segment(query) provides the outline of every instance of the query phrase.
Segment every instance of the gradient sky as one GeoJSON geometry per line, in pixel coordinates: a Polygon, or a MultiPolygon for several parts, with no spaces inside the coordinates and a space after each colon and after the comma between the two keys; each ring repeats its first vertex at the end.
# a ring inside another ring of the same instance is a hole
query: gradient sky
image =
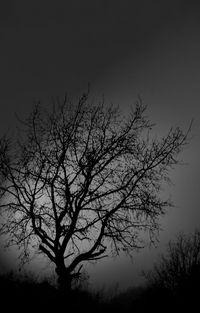
{"type": "MultiPolygon", "coordinates": [[[[120,288],[141,283],[140,271],[144,268],[150,268],[160,252],[164,251],[165,244],[182,230],[188,233],[200,225],[200,176],[200,31],[200,6],[198,1],[158,0],[118,1],[70,0],[66,1],[38,0],[13,0],[0,3],[0,134],[13,129],[16,113],[23,118],[29,112],[34,101],[40,99],[45,105],[50,103],[51,96],[63,96],[66,91],[73,97],[79,96],[87,87],[87,82],[91,83],[92,93],[97,98],[104,94],[106,100],[125,108],[136,101],[138,94],[142,97],[144,103],[148,105],[148,115],[157,125],[155,129],[159,133],[166,133],[170,126],[180,125],[185,130],[193,117],[194,121],[192,132],[193,139],[181,156],[187,165],[177,167],[171,174],[174,185],[165,190],[166,196],[170,195],[176,207],[169,210],[167,215],[161,220],[163,230],[160,235],[160,244],[150,250],[147,248],[135,255],[133,264],[123,256],[115,260],[105,260],[94,266],[88,268],[91,275],[91,282],[98,285],[119,282],[120,288]]],[[[7,263],[12,263],[12,255],[1,258],[2,268],[7,263]]]]}

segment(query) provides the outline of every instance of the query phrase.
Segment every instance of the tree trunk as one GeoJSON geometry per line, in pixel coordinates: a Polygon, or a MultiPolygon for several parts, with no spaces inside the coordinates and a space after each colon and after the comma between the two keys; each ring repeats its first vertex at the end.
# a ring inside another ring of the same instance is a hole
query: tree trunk
{"type": "Polygon", "coordinates": [[[58,288],[61,294],[70,294],[72,289],[72,275],[69,273],[65,267],[57,267],[56,270],[56,272],[58,276],[57,280],[58,284],[58,288]]]}

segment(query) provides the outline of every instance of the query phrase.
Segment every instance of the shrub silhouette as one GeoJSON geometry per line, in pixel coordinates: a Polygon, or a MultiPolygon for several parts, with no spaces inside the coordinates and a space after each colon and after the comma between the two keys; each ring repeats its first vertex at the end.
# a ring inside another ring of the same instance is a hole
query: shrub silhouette
{"type": "Polygon", "coordinates": [[[85,288],[85,290],[80,287],[75,288],[71,291],[70,296],[66,293],[61,295],[57,287],[51,284],[48,280],[38,281],[29,275],[22,277],[13,272],[11,272],[0,276],[0,285],[1,307],[6,309],[9,312],[14,310],[15,311],[25,312],[29,311],[46,312],[54,312],[58,310],[63,310],[67,312],[71,311],[76,312],[87,309],[87,312],[102,312],[102,308],[104,304],[103,296],[97,293],[93,293],[85,288]]]}

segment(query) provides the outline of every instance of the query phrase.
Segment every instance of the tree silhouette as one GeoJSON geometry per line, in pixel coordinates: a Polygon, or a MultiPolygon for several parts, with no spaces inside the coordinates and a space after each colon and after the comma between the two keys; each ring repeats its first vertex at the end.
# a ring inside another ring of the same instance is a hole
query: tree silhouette
{"type": "Polygon", "coordinates": [[[166,255],[162,255],[159,264],[154,266],[154,270],[147,273],[146,276],[150,283],[164,288],[169,290],[174,293],[187,286],[187,288],[192,285],[196,288],[200,281],[200,230],[195,230],[193,234],[187,235],[180,233],[177,237],[175,241],[171,241],[168,243],[166,255]]]}
{"type": "Polygon", "coordinates": [[[175,240],[168,243],[166,255],[162,255],[159,263],[155,265],[153,270],[146,273],[144,273],[150,285],[159,290],[163,290],[165,295],[167,293],[172,295],[176,301],[178,299],[178,304],[182,303],[184,305],[189,304],[190,308],[199,302],[199,295],[200,273],[200,230],[196,230],[191,234],[187,235],[183,233],[180,233],[175,240]]]}
{"type": "Polygon", "coordinates": [[[179,162],[177,157],[182,147],[186,144],[187,136],[179,128],[171,129],[165,137],[160,139],[151,138],[150,133],[153,126],[145,115],[146,108],[140,101],[126,113],[122,114],[119,109],[113,106],[107,106],[103,101],[97,105],[89,104],[89,91],[79,99],[77,104],[72,104],[66,96],[60,105],[58,100],[50,110],[45,110],[37,103],[30,115],[23,123],[23,130],[19,139],[13,141],[4,136],[0,142],[0,178],[1,233],[8,235],[8,245],[15,244],[21,248],[21,261],[26,262],[32,255],[33,251],[44,254],[54,263],[60,288],[71,288],[71,284],[74,279],[79,278],[85,261],[95,261],[103,258],[111,254],[116,255],[122,250],[128,253],[141,246],[140,240],[144,230],[148,231],[151,239],[159,227],[158,222],[159,217],[170,203],[161,199],[159,192],[163,181],[169,178],[168,170],[179,162]]]}

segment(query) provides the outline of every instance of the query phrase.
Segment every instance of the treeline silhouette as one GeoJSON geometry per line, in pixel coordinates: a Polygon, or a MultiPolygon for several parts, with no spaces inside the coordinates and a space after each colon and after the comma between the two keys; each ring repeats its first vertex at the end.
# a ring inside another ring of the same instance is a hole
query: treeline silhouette
{"type": "Polygon", "coordinates": [[[81,285],[73,289],[70,294],[61,295],[57,287],[48,280],[38,281],[28,276],[21,278],[13,273],[1,275],[0,280],[0,285],[1,305],[4,305],[7,311],[18,309],[22,311],[34,310],[47,312],[62,309],[62,312],[105,312],[145,312],[151,310],[154,312],[169,312],[169,310],[174,310],[180,312],[198,307],[199,303],[200,267],[200,231],[196,230],[193,234],[189,235],[180,234],[173,242],[169,242],[168,248],[166,254],[161,256],[160,261],[154,266],[153,270],[144,273],[146,280],[146,285],[139,287],[133,287],[123,292],[114,294],[110,296],[103,290],[96,292],[91,291],[88,287],[84,289],[81,285]]]}

